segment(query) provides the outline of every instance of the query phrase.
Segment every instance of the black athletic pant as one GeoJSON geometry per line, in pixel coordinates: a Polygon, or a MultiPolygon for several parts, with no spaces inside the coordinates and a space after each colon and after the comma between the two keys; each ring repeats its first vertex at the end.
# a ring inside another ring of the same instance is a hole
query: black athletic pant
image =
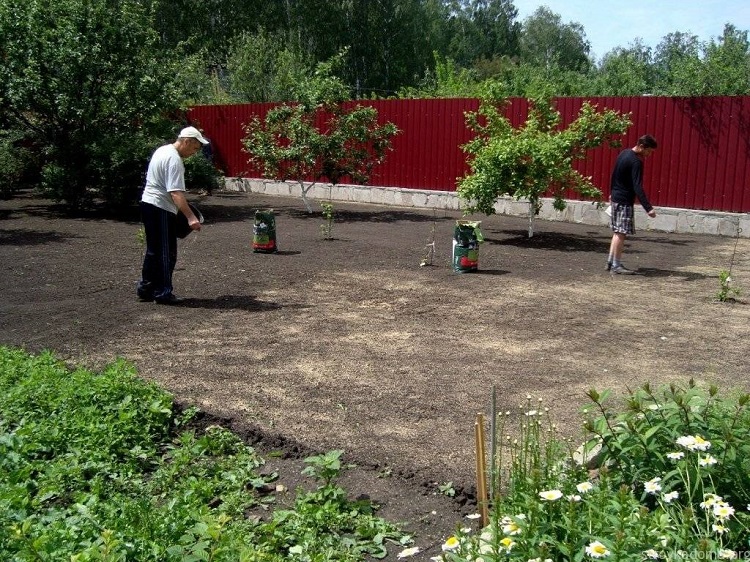
{"type": "Polygon", "coordinates": [[[142,298],[160,300],[169,298],[173,291],[172,278],[176,263],[177,257],[176,215],[148,203],[141,202],[140,205],[146,240],[146,251],[143,262],[142,277],[137,289],[138,295],[142,298]]]}

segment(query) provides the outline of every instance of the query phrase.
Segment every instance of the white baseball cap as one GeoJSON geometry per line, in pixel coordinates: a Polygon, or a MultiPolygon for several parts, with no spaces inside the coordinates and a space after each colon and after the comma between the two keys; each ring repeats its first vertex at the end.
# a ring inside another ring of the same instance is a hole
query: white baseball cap
{"type": "Polygon", "coordinates": [[[206,145],[210,143],[201,133],[197,128],[190,126],[192,127],[187,127],[181,130],[178,136],[180,138],[194,138],[198,140],[201,144],[206,145]]]}

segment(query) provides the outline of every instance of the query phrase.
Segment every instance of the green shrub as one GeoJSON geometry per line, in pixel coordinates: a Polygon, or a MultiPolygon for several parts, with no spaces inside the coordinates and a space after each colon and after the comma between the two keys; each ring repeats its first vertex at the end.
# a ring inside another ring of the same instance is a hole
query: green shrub
{"type": "Polygon", "coordinates": [[[204,191],[210,194],[214,191],[219,189],[221,183],[222,175],[210,160],[200,152],[195,155],[185,160],[185,183],[188,190],[204,191]]]}
{"type": "Polygon", "coordinates": [[[24,145],[24,135],[17,131],[0,130],[0,198],[7,199],[11,197],[17,192],[30,185],[37,167],[33,153],[29,148],[24,145]]]}
{"type": "Polygon", "coordinates": [[[655,391],[646,385],[626,399],[626,410],[619,414],[604,404],[608,393],[589,392],[598,414],[586,411],[587,449],[596,453],[597,468],[588,472],[568,442],[555,436],[554,426],[549,422],[546,411],[528,409],[521,418],[519,441],[508,440],[502,449],[507,459],[503,464],[508,477],[501,494],[493,502],[489,524],[477,533],[464,527],[444,543],[442,559],[449,562],[516,560],[526,561],[602,559],[637,562],[642,560],[731,559],[746,554],[749,542],[750,476],[748,394],[719,399],[717,388],[700,389],[691,381],[685,390],[674,385],[655,391]]]}

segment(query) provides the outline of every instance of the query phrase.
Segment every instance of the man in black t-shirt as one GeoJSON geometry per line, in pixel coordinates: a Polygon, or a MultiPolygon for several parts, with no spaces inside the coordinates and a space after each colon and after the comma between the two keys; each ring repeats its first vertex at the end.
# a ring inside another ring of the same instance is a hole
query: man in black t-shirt
{"type": "Polygon", "coordinates": [[[621,258],[626,237],[635,233],[634,220],[634,205],[636,196],[648,216],[654,218],[656,214],[645,193],[642,182],[643,170],[643,159],[651,154],[657,148],[657,141],[650,135],[644,135],[638,139],[636,146],[622,151],[618,156],[612,173],[610,198],[611,206],[611,219],[610,224],[613,234],[606,269],[612,273],[630,275],[633,271],[624,267],[621,262],[621,258]]]}

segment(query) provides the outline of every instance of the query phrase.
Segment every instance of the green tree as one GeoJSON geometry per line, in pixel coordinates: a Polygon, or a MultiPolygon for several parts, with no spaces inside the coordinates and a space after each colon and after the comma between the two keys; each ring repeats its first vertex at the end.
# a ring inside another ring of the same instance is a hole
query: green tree
{"type": "Polygon", "coordinates": [[[284,25],[282,3],[263,0],[139,0],[142,4],[154,11],[154,25],[159,35],[161,45],[166,50],[172,50],[178,47],[187,55],[203,51],[208,63],[208,69],[222,66],[226,60],[232,40],[241,33],[257,31],[261,27],[271,30],[282,29],[284,25]]]}
{"type": "Polygon", "coordinates": [[[258,33],[243,33],[233,40],[227,62],[227,69],[229,74],[230,94],[235,101],[244,102],[271,102],[292,100],[298,83],[302,82],[312,71],[309,64],[304,61],[302,53],[287,44],[283,35],[276,33],[272,34],[260,29],[258,33]]]}
{"type": "Polygon", "coordinates": [[[446,14],[448,18],[446,29],[449,37],[447,56],[463,67],[468,67],[480,60],[490,60],[496,56],[518,57],[519,51],[519,43],[520,25],[516,20],[518,13],[511,0],[446,0],[448,8],[446,14]]]}
{"type": "Polygon", "coordinates": [[[428,13],[422,0],[381,0],[374,2],[367,0],[352,0],[350,9],[345,10],[346,18],[345,37],[357,37],[356,41],[350,42],[343,76],[351,86],[355,97],[367,96],[371,94],[381,96],[390,95],[399,87],[406,84],[412,85],[431,62],[432,43],[435,39],[427,19],[428,13]],[[427,30],[425,35],[415,31],[427,30]]]}
{"type": "Polygon", "coordinates": [[[170,124],[162,117],[173,112],[178,106],[172,82],[171,62],[158,55],[157,40],[147,13],[138,1],[131,0],[3,0],[0,4],[0,36],[3,40],[0,62],[0,96],[4,121],[10,130],[21,131],[42,155],[41,186],[43,193],[74,208],[85,207],[99,196],[112,206],[133,200],[140,185],[145,163],[156,138],[163,137],[170,124]]]}
{"type": "Polygon", "coordinates": [[[654,91],[656,79],[651,54],[651,49],[637,39],[627,48],[618,47],[605,55],[595,78],[592,94],[607,96],[636,96],[650,94],[654,91]]]}
{"type": "Polygon", "coordinates": [[[654,94],[672,96],[683,95],[690,90],[698,79],[702,65],[701,56],[701,44],[697,36],[680,32],[674,32],[665,36],[657,46],[653,61],[655,80],[654,94]]]}
{"type": "Polygon", "coordinates": [[[521,46],[521,61],[545,68],[558,67],[565,70],[584,71],[590,67],[591,63],[589,59],[590,45],[586,39],[584,29],[580,24],[572,22],[564,24],[560,16],[543,6],[536,10],[533,14],[525,19],[522,25],[521,46]]]}
{"type": "Polygon", "coordinates": [[[357,105],[349,108],[342,103],[347,97],[347,87],[332,72],[337,60],[319,64],[315,74],[300,86],[297,104],[283,104],[269,111],[264,121],[256,117],[245,126],[246,136],[243,140],[244,148],[250,155],[250,162],[262,169],[264,177],[282,180],[291,180],[299,182],[303,201],[309,213],[313,210],[306,196],[315,183],[323,179],[335,185],[347,176],[357,183],[367,183],[374,167],[383,161],[391,145],[391,138],[399,132],[394,124],[388,123],[382,125],[377,122],[377,109],[357,105]]]}
{"type": "Polygon", "coordinates": [[[742,31],[730,24],[726,24],[722,36],[716,41],[712,40],[706,45],[701,78],[697,85],[699,89],[692,95],[746,95],[750,90],[750,43],[748,39],[748,31],[742,31]]]}
{"type": "Polygon", "coordinates": [[[588,150],[606,144],[617,147],[616,136],[624,133],[630,125],[630,117],[611,110],[598,111],[595,106],[587,102],[583,104],[576,119],[565,128],[561,128],[561,116],[549,98],[532,99],[528,118],[523,126],[515,129],[503,112],[505,104],[490,100],[483,100],[478,111],[467,113],[467,125],[478,135],[463,147],[469,157],[470,173],[459,181],[458,192],[467,213],[480,212],[490,215],[495,213],[495,203],[501,195],[528,200],[530,204],[529,237],[533,235],[533,217],[540,211],[542,194],[549,193],[554,197],[554,207],[559,210],[565,209],[564,193],[569,189],[583,196],[596,199],[601,197],[600,190],[573,168],[573,161],[585,158],[588,150]]]}

